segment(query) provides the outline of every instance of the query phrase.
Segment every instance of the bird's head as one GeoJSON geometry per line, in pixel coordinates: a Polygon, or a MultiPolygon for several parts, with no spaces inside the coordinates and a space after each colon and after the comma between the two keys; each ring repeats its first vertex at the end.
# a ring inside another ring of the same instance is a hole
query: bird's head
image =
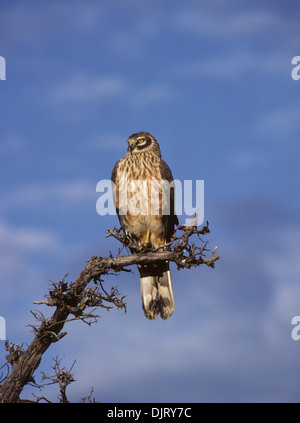
{"type": "Polygon", "coordinates": [[[150,133],[142,131],[144,132],[139,132],[131,135],[128,139],[128,149],[127,151],[132,154],[136,154],[150,150],[155,150],[160,152],[158,143],[154,137],[150,134],[150,133]]]}

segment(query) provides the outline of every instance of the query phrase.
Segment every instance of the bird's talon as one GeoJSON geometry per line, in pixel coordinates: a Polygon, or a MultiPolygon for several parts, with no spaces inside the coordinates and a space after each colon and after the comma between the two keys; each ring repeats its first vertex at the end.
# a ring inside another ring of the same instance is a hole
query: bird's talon
{"type": "Polygon", "coordinates": [[[151,248],[152,244],[149,242],[144,242],[139,245],[139,250],[141,251],[147,248],[151,248]]]}

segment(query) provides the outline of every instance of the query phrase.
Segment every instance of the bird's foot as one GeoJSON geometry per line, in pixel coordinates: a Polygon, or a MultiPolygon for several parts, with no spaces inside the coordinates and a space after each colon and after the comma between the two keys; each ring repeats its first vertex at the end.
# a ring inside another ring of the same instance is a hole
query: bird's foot
{"type": "Polygon", "coordinates": [[[151,249],[152,247],[152,246],[151,242],[144,242],[140,244],[139,245],[139,251],[141,251],[147,249],[151,249]]]}

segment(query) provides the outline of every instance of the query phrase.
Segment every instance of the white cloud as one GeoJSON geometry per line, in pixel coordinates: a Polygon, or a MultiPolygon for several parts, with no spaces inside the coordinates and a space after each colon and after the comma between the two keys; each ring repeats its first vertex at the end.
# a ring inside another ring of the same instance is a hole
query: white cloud
{"type": "Polygon", "coordinates": [[[159,82],[146,85],[134,85],[120,77],[116,76],[112,76],[92,75],[75,73],[67,80],[59,84],[58,82],[51,95],[52,101],[60,103],[69,102],[76,102],[80,103],[91,102],[103,103],[110,99],[125,100],[126,104],[145,106],[158,102],[167,101],[172,98],[172,93],[168,86],[159,82]]]}
{"type": "MultiPolygon", "coordinates": [[[[208,2],[205,6],[197,4],[193,7],[183,9],[181,14],[176,15],[175,22],[177,28],[197,36],[207,36],[211,40],[220,40],[219,56],[203,57],[199,54],[197,59],[179,66],[179,73],[183,75],[192,76],[232,79],[254,73],[259,73],[272,76],[277,75],[285,75],[289,78],[291,70],[291,58],[290,53],[293,49],[294,40],[297,39],[297,26],[295,20],[290,21],[284,16],[279,14],[277,10],[258,8],[254,9],[246,8],[240,10],[237,5],[226,2],[225,8],[223,4],[211,6],[208,2]],[[266,37],[266,41],[273,37],[272,47],[268,48],[268,42],[260,45],[265,49],[261,51],[256,41],[262,37],[266,37]],[[235,49],[228,51],[228,46],[235,49]],[[287,43],[290,49],[285,48],[287,43]]],[[[294,55],[298,54],[296,49],[294,55]]]]}
{"type": "Polygon", "coordinates": [[[78,2],[70,4],[69,2],[61,0],[60,2],[55,1],[50,4],[45,3],[42,7],[35,7],[29,4],[9,7],[4,8],[1,12],[0,19],[0,26],[8,41],[26,42],[31,40],[40,39],[54,33],[66,33],[74,30],[79,31],[85,31],[99,24],[105,17],[108,10],[104,4],[95,3],[91,4],[85,3],[84,6],[78,2]]]}
{"type": "Polygon", "coordinates": [[[53,101],[64,102],[69,102],[76,101],[80,102],[93,101],[103,101],[116,96],[123,92],[125,88],[125,84],[123,80],[118,77],[95,75],[74,74],[67,80],[57,85],[52,95],[53,101]]]}
{"type": "Polygon", "coordinates": [[[54,247],[58,244],[58,240],[56,236],[48,231],[38,229],[34,228],[23,228],[25,227],[18,228],[10,226],[0,221],[0,249],[2,250],[6,249],[7,251],[11,249],[16,250],[20,250],[26,252],[30,250],[50,249],[54,247]]]}
{"type": "Polygon", "coordinates": [[[259,10],[236,10],[230,7],[226,10],[221,7],[218,8],[200,7],[198,3],[196,7],[182,10],[178,15],[175,22],[177,27],[186,31],[190,31],[200,35],[204,35],[212,37],[233,37],[257,34],[259,32],[268,30],[271,27],[278,25],[279,21],[278,17],[274,12],[259,10]]]}
{"type": "Polygon", "coordinates": [[[250,74],[259,73],[266,75],[280,75],[287,71],[287,65],[289,66],[285,56],[279,53],[274,54],[270,53],[262,55],[246,50],[231,52],[210,58],[203,58],[194,62],[181,65],[178,71],[181,75],[193,77],[206,77],[222,79],[228,79],[233,80],[242,77],[246,77],[250,74]]]}
{"type": "Polygon", "coordinates": [[[0,206],[0,210],[7,210],[17,208],[21,210],[24,208],[43,207],[47,208],[51,207],[51,204],[60,204],[61,208],[68,208],[83,205],[88,201],[95,199],[96,183],[85,180],[73,180],[69,181],[49,182],[43,184],[37,183],[26,185],[25,184],[16,189],[12,192],[2,196],[2,201],[0,206]]]}
{"type": "MultiPolygon", "coordinates": [[[[43,285],[43,281],[47,280],[41,268],[40,257],[48,257],[57,254],[61,249],[61,241],[57,235],[49,230],[32,227],[18,226],[13,226],[2,220],[0,223],[0,284],[1,309],[3,310],[10,307],[3,300],[11,300],[11,307],[13,307],[14,301],[21,302],[20,309],[24,309],[25,305],[29,306],[28,293],[35,294],[43,285]]],[[[6,312],[9,319],[9,324],[13,326],[13,318],[7,310],[6,312]]],[[[18,312],[17,319],[20,317],[18,312]]]]}

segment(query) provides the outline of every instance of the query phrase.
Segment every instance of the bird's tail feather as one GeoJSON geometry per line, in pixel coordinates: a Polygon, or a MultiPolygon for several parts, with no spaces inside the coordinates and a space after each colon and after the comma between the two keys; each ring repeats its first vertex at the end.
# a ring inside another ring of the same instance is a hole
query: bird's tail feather
{"type": "Polygon", "coordinates": [[[171,280],[171,276],[168,261],[155,266],[139,266],[141,286],[142,302],[144,312],[146,317],[151,320],[156,319],[159,313],[162,319],[166,319],[172,315],[175,307],[171,280]]]}

